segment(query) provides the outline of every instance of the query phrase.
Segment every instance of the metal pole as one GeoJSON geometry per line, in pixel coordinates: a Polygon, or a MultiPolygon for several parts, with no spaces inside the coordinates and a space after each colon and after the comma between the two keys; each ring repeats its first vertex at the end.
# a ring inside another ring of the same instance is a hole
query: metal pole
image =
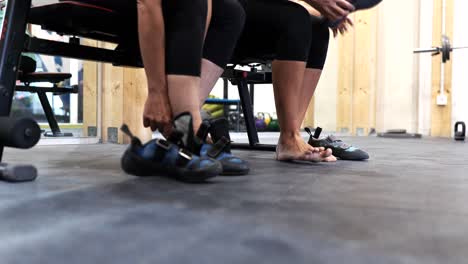
{"type": "MultiPolygon", "coordinates": [[[[442,59],[441,64],[441,69],[440,88],[440,96],[445,96],[445,64],[442,59]]],[[[446,32],[446,0],[442,0],[442,35],[445,36],[446,32]]]]}

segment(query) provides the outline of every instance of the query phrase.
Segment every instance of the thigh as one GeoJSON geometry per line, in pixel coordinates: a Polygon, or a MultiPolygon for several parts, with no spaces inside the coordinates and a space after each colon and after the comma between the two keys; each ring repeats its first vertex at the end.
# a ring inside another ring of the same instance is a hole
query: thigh
{"type": "Polygon", "coordinates": [[[295,16],[299,14],[302,16],[307,12],[301,5],[285,0],[249,0],[246,6],[246,20],[243,32],[238,43],[235,55],[236,58],[255,57],[261,56],[272,57],[277,51],[279,40],[291,30],[294,25],[293,21],[295,16]]]}
{"type": "Polygon", "coordinates": [[[204,58],[214,63],[223,69],[231,58],[239,37],[243,29],[245,21],[245,10],[239,2],[238,0],[213,0],[213,9],[212,17],[204,44],[204,58]]]}

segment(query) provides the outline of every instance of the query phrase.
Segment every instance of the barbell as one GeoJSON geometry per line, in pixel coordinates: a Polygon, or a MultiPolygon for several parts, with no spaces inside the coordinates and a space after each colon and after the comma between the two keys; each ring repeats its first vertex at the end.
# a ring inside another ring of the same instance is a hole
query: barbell
{"type": "Polygon", "coordinates": [[[432,57],[437,55],[442,54],[442,62],[445,63],[450,60],[451,56],[451,52],[458,49],[467,49],[468,47],[468,46],[462,47],[452,47],[449,36],[443,35],[442,38],[441,46],[439,47],[435,47],[428,49],[418,49],[414,50],[415,55],[416,54],[423,53],[432,53],[432,57]]]}

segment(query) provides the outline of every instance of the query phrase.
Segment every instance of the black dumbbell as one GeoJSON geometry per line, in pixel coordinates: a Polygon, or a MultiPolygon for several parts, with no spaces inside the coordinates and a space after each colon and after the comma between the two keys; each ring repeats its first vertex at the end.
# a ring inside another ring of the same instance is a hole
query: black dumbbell
{"type": "Polygon", "coordinates": [[[29,118],[19,118],[19,119],[8,117],[0,117],[0,145],[8,147],[24,149],[28,149],[34,147],[38,142],[40,138],[41,132],[39,125],[33,120],[29,118]]]}

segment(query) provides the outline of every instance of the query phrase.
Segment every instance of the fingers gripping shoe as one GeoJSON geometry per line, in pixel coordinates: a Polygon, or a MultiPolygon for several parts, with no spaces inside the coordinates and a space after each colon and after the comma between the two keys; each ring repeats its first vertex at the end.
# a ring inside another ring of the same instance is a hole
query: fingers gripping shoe
{"type": "MultiPolygon", "coordinates": [[[[216,160],[220,162],[222,166],[222,170],[221,175],[228,176],[239,176],[248,174],[250,170],[249,166],[247,162],[235,156],[231,152],[231,142],[229,136],[229,124],[226,119],[218,118],[220,119],[208,120],[203,121],[195,136],[191,131],[185,131],[184,134],[188,135],[193,134],[192,138],[188,137],[183,140],[182,146],[199,155],[204,158],[208,158],[216,160]],[[207,143],[208,134],[211,134],[214,144],[207,143]]],[[[192,125],[189,118],[187,118],[187,114],[177,117],[176,126],[188,128],[192,130],[192,125]]]]}
{"type": "MultiPolygon", "coordinates": [[[[192,183],[198,183],[203,182],[220,174],[222,170],[221,164],[217,161],[195,155],[189,151],[163,139],[155,139],[143,144],[137,137],[133,136],[127,126],[123,125],[121,130],[131,138],[131,143],[125,152],[121,160],[121,167],[126,173],[137,176],[166,176],[180,181],[192,183]]],[[[182,135],[176,131],[174,137],[182,135]]]]}
{"type": "MultiPolygon", "coordinates": [[[[376,6],[382,2],[382,0],[348,0],[355,8],[356,9],[352,12],[358,12],[356,11],[364,10],[372,8],[376,6]]],[[[345,17],[341,19],[336,21],[329,22],[329,27],[331,28],[335,28],[344,21],[345,17]]]]}
{"type": "Polygon", "coordinates": [[[313,135],[309,128],[305,128],[306,131],[310,136],[308,143],[314,147],[321,147],[328,148],[332,150],[334,156],[343,160],[352,160],[356,161],[361,160],[365,160],[369,159],[369,155],[364,151],[360,149],[353,146],[349,145],[338,139],[332,135],[328,136],[325,138],[319,138],[322,130],[319,126],[313,135]]]}

